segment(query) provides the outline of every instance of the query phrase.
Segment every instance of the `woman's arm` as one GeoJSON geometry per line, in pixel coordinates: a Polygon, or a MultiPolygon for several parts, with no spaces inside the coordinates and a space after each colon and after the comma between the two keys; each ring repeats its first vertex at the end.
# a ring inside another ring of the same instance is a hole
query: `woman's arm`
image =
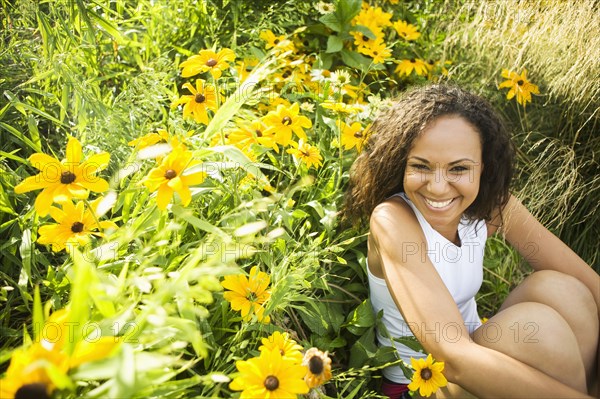
{"type": "Polygon", "coordinates": [[[573,251],[557,237],[542,225],[522,204],[519,200],[512,195],[503,212],[503,223],[502,230],[508,242],[524,257],[534,270],[555,270],[573,276],[585,284],[593,295],[600,314],[600,276],[573,251]]]}
{"type": "Polygon", "coordinates": [[[561,383],[538,370],[495,350],[489,349],[473,342],[463,322],[462,317],[452,297],[428,257],[424,246],[425,238],[415,216],[407,205],[397,201],[389,201],[377,207],[371,218],[371,251],[381,267],[395,302],[415,336],[429,353],[446,364],[445,374],[448,380],[461,386],[478,397],[519,398],[526,397],[537,398],[558,397],[571,398],[587,396],[561,383]],[[461,334],[459,339],[445,340],[442,332],[447,325],[460,326],[461,334]]]}

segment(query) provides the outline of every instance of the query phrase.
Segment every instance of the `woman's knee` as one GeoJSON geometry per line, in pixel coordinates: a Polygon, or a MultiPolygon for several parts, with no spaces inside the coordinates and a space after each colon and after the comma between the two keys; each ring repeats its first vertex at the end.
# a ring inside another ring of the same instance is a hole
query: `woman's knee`
{"type": "Polygon", "coordinates": [[[474,332],[473,339],[477,344],[503,353],[543,372],[576,389],[585,391],[585,368],[580,353],[577,340],[569,325],[559,313],[551,307],[537,302],[521,302],[507,308],[496,315],[474,332]]]}
{"type": "Polygon", "coordinates": [[[588,321],[598,320],[597,316],[598,312],[593,295],[587,287],[581,281],[574,277],[557,271],[549,270],[541,270],[533,273],[523,280],[507,298],[500,311],[519,302],[537,302],[545,304],[554,308],[560,313],[568,319],[568,314],[577,315],[588,318],[588,321]]]}

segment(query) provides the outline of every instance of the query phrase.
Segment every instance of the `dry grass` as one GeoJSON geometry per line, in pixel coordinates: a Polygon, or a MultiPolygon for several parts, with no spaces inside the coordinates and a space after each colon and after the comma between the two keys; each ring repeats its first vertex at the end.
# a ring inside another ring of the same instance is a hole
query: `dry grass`
{"type": "Polygon", "coordinates": [[[600,269],[597,239],[600,234],[600,217],[598,202],[600,195],[600,138],[597,133],[600,126],[600,56],[600,4],[594,0],[563,1],[557,0],[541,0],[515,1],[496,0],[479,2],[470,1],[463,4],[459,14],[467,18],[439,28],[448,33],[445,45],[446,57],[455,61],[453,75],[456,81],[472,87],[496,103],[513,128],[519,152],[519,172],[516,179],[515,190],[534,214],[598,270],[600,269]],[[506,91],[499,91],[497,87],[502,80],[500,71],[505,68],[519,72],[526,67],[530,81],[540,86],[541,94],[525,109],[505,100],[506,91]]]}

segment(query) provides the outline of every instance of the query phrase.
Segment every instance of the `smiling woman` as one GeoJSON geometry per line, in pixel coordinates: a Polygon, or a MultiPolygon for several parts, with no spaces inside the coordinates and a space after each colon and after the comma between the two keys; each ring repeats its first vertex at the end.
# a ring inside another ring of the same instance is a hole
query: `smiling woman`
{"type": "MultiPolygon", "coordinates": [[[[509,192],[513,163],[513,149],[508,132],[494,110],[484,99],[458,88],[444,85],[432,85],[411,91],[375,120],[371,129],[372,137],[353,166],[346,206],[346,214],[359,220],[369,217],[370,229],[367,270],[371,301],[375,313],[383,312],[382,322],[385,327],[377,332],[379,345],[394,347],[398,356],[406,365],[427,355],[403,344],[407,338],[416,338],[428,354],[443,363],[448,385],[436,393],[436,397],[547,397],[584,397],[597,384],[598,312],[600,301],[600,278],[585,262],[537,221],[509,192]],[[487,237],[500,231],[535,270],[507,298],[498,313],[482,326],[474,299],[483,281],[483,257],[487,237]],[[536,251],[521,251],[534,246],[536,251]]],[[[392,366],[383,370],[383,393],[393,399],[402,397],[411,382],[401,366],[392,366]]]]}

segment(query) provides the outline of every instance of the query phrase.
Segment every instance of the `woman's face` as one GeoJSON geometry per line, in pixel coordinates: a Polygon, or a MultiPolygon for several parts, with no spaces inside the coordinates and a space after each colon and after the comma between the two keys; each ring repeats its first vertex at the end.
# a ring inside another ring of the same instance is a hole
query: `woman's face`
{"type": "Polygon", "coordinates": [[[475,200],[479,191],[482,168],[482,148],[480,135],[476,129],[461,116],[447,115],[438,118],[428,125],[419,137],[413,142],[413,146],[408,155],[404,179],[404,192],[429,223],[435,229],[451,241],[456,241],[458,224],[464,212],[475,200]]]}

